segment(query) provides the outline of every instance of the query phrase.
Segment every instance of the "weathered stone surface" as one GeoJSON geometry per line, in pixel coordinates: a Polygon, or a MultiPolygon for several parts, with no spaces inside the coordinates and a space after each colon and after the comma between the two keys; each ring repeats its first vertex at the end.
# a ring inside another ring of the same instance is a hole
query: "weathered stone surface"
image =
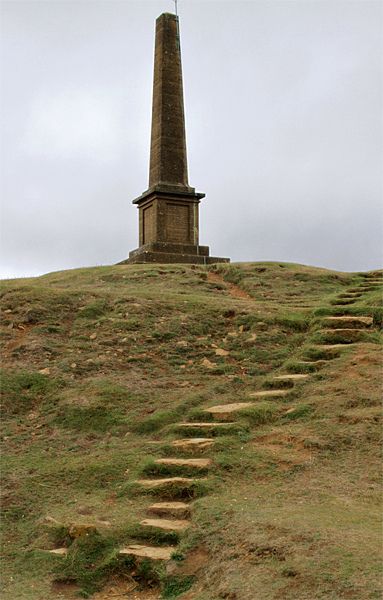
{"type": "Polygon", "coordinates": [[[182,74],[178,19],[176,15],[164,12],[157,20],[156,25],[153,94],[151,143],[149,187],[162,183],[169,183],[188,187],[186,144],[183,93],[182,74]]]}
{"type": "Polygon", "coordinates": [[[164,458],[155,460],[155,464],[164,465],[174,466],[178,466],[183,467],[181,466],[200,468],[205,468],[209,467],[212,463],[211,459],[205,459],[201,458],[193,459],[171,458],[164,458]]]}
{"type": "Polygon", "coordinates": [[[210,361],[209,359],[205,358],[201,360],[201,365],[209,369],[213,369],[217,367],[217,364],[210,361]]]}
{"type": "Polygon", "coordinates": [[[338,350],[347,348],[348,346],[352,346],[352,343],[345,344],[340,343],[332,344],[331,343],[327,344],[317,345],[316,347],[322,350],[338,350]]]}
{"type": "Polygon", "coordinates": [[[67,552],[68,554],[68,549],[65,547],[60,547],[62,548],[57,548],[50,550],[49,549],[49,554],[60,556],[66,556],[67,552]]]}
{"type": "Polygon", "coordinates": [[[278,375],[273,377],[273,380],[280,381],[290,381],[294,382],[295,381],[299,381],[307,379],[311,375],[307,374],[299,374],[293,373],[295,374],[288,374],[278,375]]]}
{"type": "Polygon", "coordinates": [[[225,405],[217,405],[203,410],[212,415],[216,419],[224,421],[231,418],[234,413],[249,407],[254,406],[254,404],[250,402],[244,402],[240,403],[233,403],[225,405]]]}
{"type": "Polygon", "coordinates": [[[139,558],[145,558],[153,560],[170,560],[172,554],[176,549],[173,547],[156,547],[134,544],[120,550],[119,553],[122,556],[133,556],[139,558]]]}
{"type": "Polygon", "coordinates": [[[216,356],[219,356],[224,357],[229,355],[230,354],[229,351],[226,350],[221,348],[217,348],[215,351],[216,356]]]}
{"type": "Polygon", "coordinates": [[[180,485],[182,486],[190,484],[191,485],[199,481],[203,481],[203,479],[198,479],[183,477],[169,477],[171,478],[151,479],[138,480],[134,482],[142,486],[147,489],[153,489],[158,488],[175,485],[175,486],[180,485]]]}
{"type": "Polygon", "coordinates": [[[345,315],[343,316],[332,316],[326,317],[323,321],[324,325],[328,327],[337,327],[339,326],[347,328],[356,328],[363,327],[367,328],[373,325],[373,318],[368,316],[359,316],[345,315]]]}
{"type": "Polygon", "coordinates": [[[149,527],[161,529],[167,531],[183,531],[190,526],[190,522],[188,520],[166,519],[162,519],[145,519],[140,522],[140,525],[144,527],[149,527]]]}
{"type": "Polygon", "coordinates": [[[229,262],[229,259],[220,257],[200,256],[196,254],[191,254],[161,253],[149,252],[138,248],[138,249],[130,253],[130,258],[117,264],[130,264],[135,263],[139,264],[144,263],[151,263],[166,264],[168,263],[197,264],[205,265],[219,263],[225,263],[229,262]]]}
{"type": "Polygon", "coordinates": [[[261,391],[251,392],[248,394],[250,397],[261,398],[265,398],[282,397],[288,395],[290,392],[290,390],[281,389],[281,390],[276,389],[274,390],[265,390],[261,391]]]}
{"type": "Polygon", "coordinates": [[[162,516],[175,517],[181,519],[185,519],[189,517],[191,512],[190,505],[184,502],[160,502],[152,504],[148,509],[148,512],[154,514],[162,516]]]}
{"type": "Polygon", "coordinates": [[[185,423],[181,423],[177,424],[177,427],[185,428],[186,429],[191,428],[212,429],[220,427],[226,427],[230,425],[235,425],[234,421],[231,423],[227,422],[223,423],[205,422],[187,422],[185,423]]]}
{"type": "Polygon", "coordinates": [[[185,438],[173,441],[171,445],[176,448],[188,451],[188,450],[192,451],[201,451],[206,449],[214,445],[214,438],[185,438]]]}

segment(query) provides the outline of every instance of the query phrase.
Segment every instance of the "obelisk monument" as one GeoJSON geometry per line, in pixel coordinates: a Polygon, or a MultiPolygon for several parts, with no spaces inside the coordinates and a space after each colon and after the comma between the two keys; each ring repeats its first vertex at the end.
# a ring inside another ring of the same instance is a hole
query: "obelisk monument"
{"type": "Polygon", "coordinates": [[[189,263],[208,264],[216,262],[228,262],[230,259],[210,257],[208,246],[199,246],[199,204],[205,194],[196,192],[188,183],[188,176],[181,58],[178,15],[164,13],[157,18],[156,26],[153,93],[149,183],[149,188],[139,197],[132,202],[139,208],[139,248],[129,253],[128,263],[154,262],[159,263],[189,263]]]}

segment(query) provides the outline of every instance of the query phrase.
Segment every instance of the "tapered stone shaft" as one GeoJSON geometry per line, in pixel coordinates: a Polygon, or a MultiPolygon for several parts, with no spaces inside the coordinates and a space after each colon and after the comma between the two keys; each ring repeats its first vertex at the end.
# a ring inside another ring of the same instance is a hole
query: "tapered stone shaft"
{"type": "Polygon", "coordinates": [[[153,95],[149,188],[161,184],[170,184],[188,187],[187,157],[186,145],[182,73],[178,18],[175,14],[164,13],[157,19],[156,24],[153,95]]]}

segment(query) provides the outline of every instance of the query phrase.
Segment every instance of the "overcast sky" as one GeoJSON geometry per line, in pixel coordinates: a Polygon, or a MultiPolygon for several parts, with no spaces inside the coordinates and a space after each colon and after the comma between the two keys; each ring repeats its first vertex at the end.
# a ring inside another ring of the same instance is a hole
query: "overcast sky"
{"type": "MultiPolygon", "coordinates": [[[[201,243],[210,246],[212,255],[230,256],[233,261],[291,261],[349,271],[373,269],[382,265],[382,17],[382,1],[296,0],[179,0],[190,184],[206,194],[201,206],[201,243]]],[[[138,241],[138,210],[130,202],[147,188],[148,173],[155,18],[163,12],[173,12],[172,0],[55,0],[1,1],[2,12],[2,101],[0,115],[2,134],[2,246],[0,275],[4,277],[39,274],[73,267],[112,264],[126,258],[138,241]]]]}

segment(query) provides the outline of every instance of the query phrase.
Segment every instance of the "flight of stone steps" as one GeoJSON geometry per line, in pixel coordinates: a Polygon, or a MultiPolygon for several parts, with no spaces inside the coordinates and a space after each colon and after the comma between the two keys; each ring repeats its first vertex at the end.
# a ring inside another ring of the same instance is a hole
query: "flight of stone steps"
{"type": "MultiPolygon", "coordinates": [[[[180,436],[168,443],[174,451],[174,456],[156,459],[153,465],[158,468],[158,475],[140,479],[134,482],[138,489],[147,494],[151,494],[158,500],[149,506],[146,517],[140,521],[138,531],[142,531],[142,541],[148,538],[147,531],[174,535],[174,541],[167,545],[142,543],[131,544],[120,550],[120,556],[129,556],[138,562],[145,558],[154,561],[169,561],[177,549],[177,541],[182,534],[192,523],[193,501],[196,495],[196,489],[208,481],[208,473],[214,462],[214,446],[217,435],[228,434],[241,430],[242,425],[239,418],[242,410],[254,406],[258,400],[277,400],[288,396],[293,387],[306,383],[313,377],[313,373],[304,372],[308,364],[320,369],[340,355],[342,349],[366,339],[369,331],[373,330],[373,318],[368,315],[339,314],[337,309],[337,314],[321,317],[321,328],[313,333],[311,351],[305,356],[301,356],[302,372],[279,372],[268,378],[262,389],[250,392],[247,401],[207,407],[203,411],[207,418],[199,421],[186,421],[176,424],[171,430],[180,436]],[[315,336],[319,334],[325,340],[315,343],[315,336]],[[163,474],[165,468],[176,475],[163,474]]],[[[337,299],[331,302],[333,306],[340,307],[354,303],[366,293],[380,286],[383,281],[377,276],[366,277],[360,285],[338,295],[337,299]]],[[[57,548],[49,552],[62,556],[67,552],[67,548],[57,548]]],[[[287,411],[292,408],[284,403],[283,408],[287,411]]],[[[138,532],[136,542],[140,541],[138,532]]]]}

